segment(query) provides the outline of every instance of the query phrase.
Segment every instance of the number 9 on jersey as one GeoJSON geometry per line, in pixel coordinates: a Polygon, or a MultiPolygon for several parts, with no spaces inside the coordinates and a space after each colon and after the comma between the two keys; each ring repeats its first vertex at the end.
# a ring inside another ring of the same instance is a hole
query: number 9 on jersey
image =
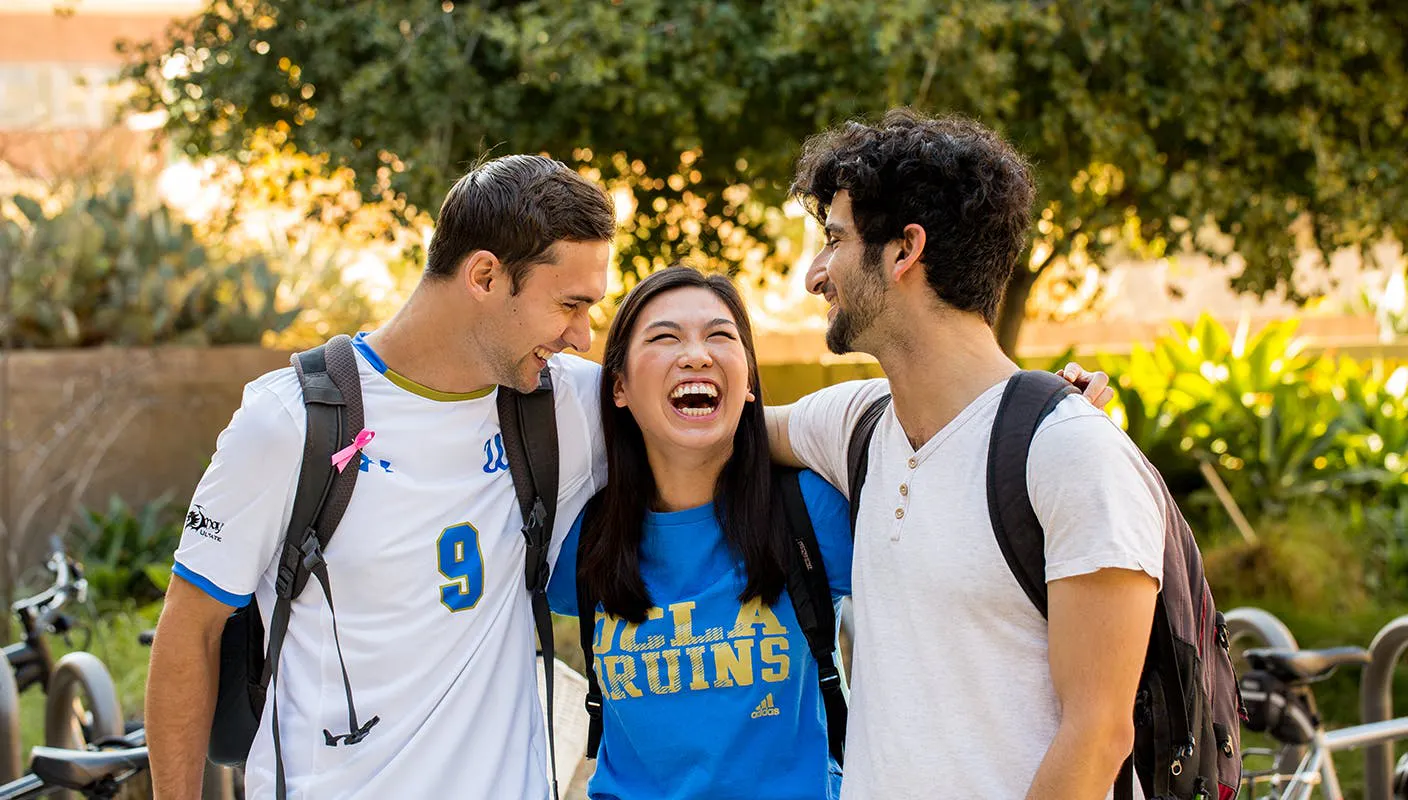
{"type": "Polygon", "coordinates": [[[477,529],[467,523],[459,523],[442,530],[437,545],[439,572],[452,582],[440,586],[441,603],[453,612],[463,611],[474,607],[483,594],[483,560],[479,545],[477,529]]]}

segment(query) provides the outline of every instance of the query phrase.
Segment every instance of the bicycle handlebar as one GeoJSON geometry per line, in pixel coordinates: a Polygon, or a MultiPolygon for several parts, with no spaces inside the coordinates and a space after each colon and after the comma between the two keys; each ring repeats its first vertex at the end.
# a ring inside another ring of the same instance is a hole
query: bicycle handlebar
{"type": "Polygon", "coordinates": [[[46,565],[55,576],[54,583],[41,593],[14,603],[11,609],[19,614],[32,614],[35,629],[46,630],[52,626],[59,615],[60,610],[70,598],[82,603],[86,598],[87,583],[80,564],[69,557],[58,537],[53,535],[50,543],[51,551],[46,565]]]}

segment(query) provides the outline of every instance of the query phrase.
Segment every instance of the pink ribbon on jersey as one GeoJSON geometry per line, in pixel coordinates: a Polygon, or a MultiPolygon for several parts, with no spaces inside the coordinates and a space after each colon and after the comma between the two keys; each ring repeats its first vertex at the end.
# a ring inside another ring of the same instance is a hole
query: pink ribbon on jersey
{"type": "Polygon", "coordinates": [[[373,440],[375,434],[373,430],[363,429],[357,434],[352,443],[332,456],[332,463],[337,469],[340,474],[356,454],[373,440]]]}

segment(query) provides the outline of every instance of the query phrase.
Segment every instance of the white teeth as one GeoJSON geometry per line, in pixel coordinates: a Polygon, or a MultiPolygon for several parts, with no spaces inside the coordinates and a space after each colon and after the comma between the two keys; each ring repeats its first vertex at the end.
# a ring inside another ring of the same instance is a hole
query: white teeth
{"type": "Polygon", "coordinates": [[[707,416],[713,413],[715,409],[693,408],[678,409],[683,415],[694,417],[700,417],[707,416]]]}
{"type": "Polygon", "coordinates": [[[674,399],[693,394],[699,394],[711,397],[718,397],[718,390],[713,384],[700,382],[680,384],[671,393],[670,398],[674,399]]]}

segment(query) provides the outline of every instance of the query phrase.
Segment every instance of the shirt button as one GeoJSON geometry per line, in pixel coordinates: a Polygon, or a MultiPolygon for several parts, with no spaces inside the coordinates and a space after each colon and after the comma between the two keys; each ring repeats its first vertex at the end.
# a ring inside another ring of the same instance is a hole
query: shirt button
{"type": "Polygon", "coordinates": [[[902,484],[899,488],[900,494],[903,496],[907,496],[908,492],[908,488],[907,484],[902,484]]]}
{"type": "Polygon", "coordinates": [[[904,508],[897,508],[895,511],[895,515],[897,519],[902,519],[904,516],[904,508]]]}
{"type": "Polygon", "coordinates": [[[908,462],[909,468],[913,469],[917,467],[917,460],[914,458],[910,458],[908,462]]]}

